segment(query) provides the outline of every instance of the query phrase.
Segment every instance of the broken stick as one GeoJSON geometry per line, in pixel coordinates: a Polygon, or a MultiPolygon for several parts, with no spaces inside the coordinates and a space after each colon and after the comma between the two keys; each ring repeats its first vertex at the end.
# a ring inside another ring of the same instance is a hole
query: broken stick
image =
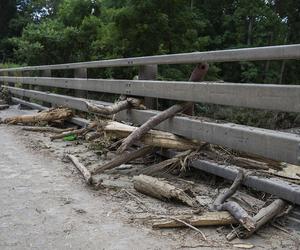
{"type": "Polygon", "coordinates": [[[92,176],[90,172],[84,165],[79,162],[78,158],[72,155],[68,154],[67,153],[67,157],[72,161],[76,168],[80,171],[84,178],[86,183],[89,184],[93,183],[92,182],[92,176]]]}
{"type": "Polygon", "coordinates": [[[132,152],[126,152],[121,155],[117,156],[116,158],[105,164],[94,167],[91,171],[92,174],[96,174],[101,173],[106,170],[111,169],[115,167],[117,167],[121,165],[129,162],[133,160],[144,156],[153,152],[155,152],[155,148],[151,146],[145,146],[132,152]]]}
{"type": "Polygon", "coordinates": [[[52,127],[40,127],[35,126],[31,127],[22,127],[22,130],[26,131],[35,132],[42,132],[59,133],[68,132],[74,130],[74,128],[69,128],[63,129],[52,127]]]}
{"type": "Polygon", "coordinates": [[[134,108],[138,108],[142,106],[142,100],[134,98],[128,98],[125,100],[123,100],[115,103],[109,106],[99,105],[95,105],[89,102],[86,102],[87,107],[90,112],[96,113],[104,115],[112,115],[124,110],[134,107],[134,108]]]}
{"type": "Polygon", "coordinates": [[[232,186],[223,193],[220,194],[216,199],[213,205],[213,209],[217,211],[227,211],[245,228],[249,231],[253,230],[254,227],[255,229],[255,223],[253,219],[237,202],[231,201],[225,201],[229,198],[236,192],[238,188],[241,184],[244,178],[244,174],[243,171],[239,171],[236,178],[233,183],[232,186]]]}
{"type": "Polygon", "coordinates": [[[244,230],[246,229],[240,226],[234,230],[226,236],[227,240],[232,240],[236,237],[243,238],[248,238],[255,232],[260,228],[278,215],[282,213],[286,207],[287,203],[284,201],[280,199],[276,199],[276,200],[272,202],[269,206],[262,208],[253,218],[256,223],[254,229],[253,227],[250,231],[244,230]]]}
{"type": "Polygon", "coordinates": [[[176,200],[188,205],[192,207],[196,207],[198,206],[198,202],[194,198],[189,195],[183,190],[172,185],[166,181],[160,179],[145,175],[140,175],[133,178],[134,188],[138,191],[147,195],[157,198],[161,200],[176,200]]]}

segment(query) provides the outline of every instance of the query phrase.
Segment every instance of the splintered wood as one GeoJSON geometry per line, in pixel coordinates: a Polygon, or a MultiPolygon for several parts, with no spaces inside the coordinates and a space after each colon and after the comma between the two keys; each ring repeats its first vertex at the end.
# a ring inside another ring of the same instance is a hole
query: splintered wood
{"type": "MultiPolygon", "coordinates": [[[[220,211],[222,212],[206,212],[200,215],[188,215],[174,216],[174,217],[186,222],[191,225],[196,226],[206,226],[225,225],[236,224],[237,222],[231,214],[225,211],[220,211]]],[[[152,227],[155,228],[166,228],[185,227],[185,225],[175,220],[168,218],[164,218],[162,219],[157,219],[153,221],[153,223],[152,227]]]]}
{"type": "MultiPolygon", "coordinates": [[[[154,146],[155,147],[159,147],[173,149],[181,150],[194,149],[198,148],[201,144],[198,142],[186,139],[168,132],[166,132],[155,130],[148,130],[140,139],[141,142],[145,144],[154,146]]],[[[113,134],[119,138],[123,138],[126,137],[139,128],[121,123],[113,121],[109,121],[102,129],[109,135],[113,134]]]]}
{"type": "Polygon", "coordinates": [[[57,109],[52,109],[44,111],[31,115],[27,115],[17,116],[9,118],[4,119],[4,123],[9,124],[36,124],[40,122],[49,122],[66,120],[70,119],[73,115],[73,114],[72,110],[65,108],[55,108],[57,109]]]}
{"type": "Polygon", "coordinates": [[[134,188],[138,191],[145,194],[156,198],[162,200],[174,200],[179,201],[192,207],[196,207],[199,205],[195,198],[189,195],[183,190],[172,185],[166,181],[164,180],[160,180],[160,179],[149,176],[144,175],[140,175],[133,178],[134,188]]]}
{"type": "Polygon", "coordinates": [[[184,110],[190,106],[192,105],[192,103],[188,103],[186,104],[178,104],[174,105],[166,110],[161,112],[154,116],[150,118],[150,119],[137,129],[132,132],[122,143],[120,147],[118,148],[117,153],[121,153],[128,149],[131,145],[139,140],[149,131],[155,127],[162,122],[172,117],[176,114],[184,110]]]}

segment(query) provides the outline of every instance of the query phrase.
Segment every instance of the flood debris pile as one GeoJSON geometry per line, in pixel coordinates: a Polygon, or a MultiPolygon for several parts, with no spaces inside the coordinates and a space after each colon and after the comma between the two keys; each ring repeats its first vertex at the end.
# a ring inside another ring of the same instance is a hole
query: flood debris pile
{"type": "MultiPolygon", "coordinates": [[[[177,203],[188,208],[184,214],[167,214],[150,216],[149,220],[154,229],[189,227],[202,235],[204,241],[208,237],[201,231],[199,227],[214,226],[227,226],[234,229],[226,235],[227,241],[236,238],[247,238],[267,223],[272,223],[288,213],[291,209],[291,205],[282,199],[266,195],[263,199],[256,197],[250,192],[245,192],[242,186],[248,176],[259,176],[265,178],[276,177],[294,184],[300,184],[300,174],[289,169],[294,169],[293,165],[283,163],[235,151],[216,145],[183,137],[167,132],[155,130],[155,127],[164,121],[176,115],[191,112],[194,103],[178,103],[152,117],[139,127],[120,122],[114,121],[114,115],[123,110],[134,108],[144,109],[143,101],[137,98],[123,97],[119,101],[110,106],[102,106],[86,101],[87,108],[92,114],[94,118],[86,123],[86,127],[70,127],[70,120],[76,113],[65,107],[51,108],[35,114],[8,118],[1,122],[10,125],[23,125],[23,130],[34,132],[49,133],[50,140],[54,143],[58,141],[78,141],[83,140],[90,144],[92,148],[103,154],[111,154],[110,159],[103,163],[95,162],[87,167],[76,154],[66,153],[66,158],[76,167],[86,183],[96,189],[101,189],[103,185],[103,174],[119,169],[129,163],[139,162],[136,168],[129,175],[135,192],[154,198],[164,203],[177,203]],[[236,170],[237,175],[230,187],[226,188],[220,182],[216,192],[209,191],[204,198],[203,192],[194,181],[188,181],[189,185],[182,185],[178,180],[195,171],[190,168],[192,161],[201,159],[224,165],[236,170]],[[173,157],[169,158],[163,158],[164,152],[171,150],[173,157]]],[[[136,200],[145,207],[143,200],[130,191],[125,189],[132,199],[136,200]]],[[[204,79],[200,73],[201,77],[190,78],[190,80],[204,79]]]]}
{"type": "MultiPolygon", "coordinates": [[[[233,230],[225,235],[228,241],[237,238],[248,238],[263,226],[286,214],[290,205],[282,199],[270,198],[263,201],[239,190],[246,176],[255,173],[263,174],[267,177],[275,174],[279,176],[288,166],[278,162],[247,155],[214,145],[185,138],[166,132],[155,130],[150,125],[137,127],[98,116],[83,128],[71,127],[68,121],[75,115],[72,110],[59,107],[43,111],[35,114],[8,118],[2,122],[11,125],[23,125],[22,130],[33,132],[49,133],[48,135],[53,144],[57,141],[83,140],[92,145],[101,145],[103,153],[113,153],[113,157],[105,163],[95,163],[86,167],[75,154],[66,154],[66,158],[76,167],[81,174],[86,184],[98,189],[102,187],[103,180],[100,176],[113,169],[117,170],[125,164],[140,160],[140,164],[132,175],[131,181],[136,192],[159,200],[165,203],[177,203],[190,208],[187,213],[152,216],[149,221],[154,229],[186,227],[201,233],[203,240],[207,240],[207,236],[200,230],[201,227],[212,226],[227,226],[234,225],[233,230]],[[212,195],[211,201],[201,201],[201,194],[194,183],[188,187],[181,187],[171,176],[184,176],[191,171],[188,165],[195,159],[205,159],[229,165],[238,169],[238,174],[231,187],[220,190],[212,195]],[[176,152],[173,158],[165,159],[156,154],[168,149],[176,152]],[[146,165],[144,160],[153,157],[146,165]]],[[[298,182],[295,177],[291,182],[298,182]]],[[[282,174],[282,179],[288,177],[282,174]]],[[[126,191],[134,196],[131,191],[126,191]]],[[[157,119],[162,120],[161,116],[157,119]]]]}

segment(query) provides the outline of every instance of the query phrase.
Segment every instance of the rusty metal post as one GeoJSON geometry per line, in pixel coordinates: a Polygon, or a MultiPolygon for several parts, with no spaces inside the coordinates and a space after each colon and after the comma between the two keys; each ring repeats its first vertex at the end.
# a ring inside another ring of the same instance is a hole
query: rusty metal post
{"type": "MultiPolygon", "coordinates": [[[[158,66],[155,64],[151,65],[144,65],[139,67],[139,74],[138,79],[141,80],[155,80],[157,79],[158,71],[158,66]]],[[[157,98],[153,98],[145,97],[145,106],[150,109],[157,109],[157,98]]]]}

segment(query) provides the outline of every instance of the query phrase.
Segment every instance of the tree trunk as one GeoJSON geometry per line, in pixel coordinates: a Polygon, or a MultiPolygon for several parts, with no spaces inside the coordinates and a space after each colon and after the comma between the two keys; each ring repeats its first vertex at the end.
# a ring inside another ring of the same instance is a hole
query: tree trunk
{"type": "Polygon", "coordinates": [[[31,115],[25,115],[8,118],[4,119],[4,123],[11,124],[35,124],[41,122],[51,122],[61,120],[65,120],[69,119],[73,116],[73,112],[69,109],[63,108],[58,108],[56,109],[52,109],[44,111],[31,115]]]}

